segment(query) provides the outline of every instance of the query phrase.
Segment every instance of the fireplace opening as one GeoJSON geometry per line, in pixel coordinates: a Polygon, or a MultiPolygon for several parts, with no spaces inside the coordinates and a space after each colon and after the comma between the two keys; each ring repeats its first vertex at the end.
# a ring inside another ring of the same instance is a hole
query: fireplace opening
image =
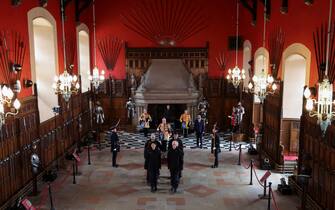
{"type": "Polygon", "coordinates": [[[166,117],[168,122],[173,123],[173,124],[175,128],[180,128],[181,126],[179,119],[181,114],[183,113],[186,108],[186,104],[148,104],[148,111],[152,118],[152,128],[157,128],[163,117],[166,117]],[[167,105],[171,106],[170,107],[169,111],[167,111],[167,105]]]}

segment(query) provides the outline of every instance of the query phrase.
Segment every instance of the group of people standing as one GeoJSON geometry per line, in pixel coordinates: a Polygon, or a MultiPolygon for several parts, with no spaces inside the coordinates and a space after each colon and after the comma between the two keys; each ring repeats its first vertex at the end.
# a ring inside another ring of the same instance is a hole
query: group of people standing
{"type": "MultiPolygon", "coordinates": [[[[151,188],[151,192],[157,192],[157,181],[159,177],[162,163],[162,158],[164,158],[161,153],[166,149],[162,143],[156,140],[154,132],[150,137],[150,139],[145,143],[144,150],[144,158],[145,160],[144,167],[147,171],[147,180],[146,178],[148,184],[151,188]]],[[[170,172],[170,181],[171,187],[170,192],[175,193],[177,190],[181,176],[183,168],[184,157],[183,144],[179,138],[177,133],[173,133],[173,138],[169,140],[167,147],[167,155],[166,159],[168,168],[170,172]]]]}
{"type": "MultiPolygon", "coordinates": [[[[158,133],[158,138],[156,138],[156,134],[152,132],[144,147],[144,167],[147,171],[146,180],[148,184],[151,188],[151,192],[157,192],[157,181],[160,175],[161,164],[166,162],[170,173],[171,194],[177,191],[180,179],[181,179],[184,162],[184,156],[183,143],[175,129],[174,125],[171,126],[171,118],[167,122],[167,118],[163,117],[161,122],[156,129],[158,133]]],[[[180,117],[181,128],[184,137],[187,137],[190,126],[193,122],[193,126],[196,136],[196,143],[198,148],[203,148],[203,137],[205,133],[205,127],[207,123],[207,119],[206,118],[208,105],[207,101],[203,101],[198,108],[199,112],[194,122],[186,109],[180,117]]],[[[219,164],[218,156],[221,151],[220,146],[219,128],[215,122],[212,129],[211,138],[212,139],[211,146],[211,152],[214,156],[214,164],[210,167],[217,168],[219,164]]],[[[113,167],[118,167],[116,160],[117,154],[120,150],[119,139],[116,131],[116,127],[112,127],[110,136],[111,144],[111,151],[113,155],[113,167]]],[[[143,130],[145,138],[149,136],[150,122],[153,120],[147,110],[144,110],[139,119],[140,126],[143,130]]],[[[234,107],[232,116],[231,116],[234,129],[236,129],[236,125],[239,125],[242,120],[244,109],[240,102],[237,107],[234,107]]]]}

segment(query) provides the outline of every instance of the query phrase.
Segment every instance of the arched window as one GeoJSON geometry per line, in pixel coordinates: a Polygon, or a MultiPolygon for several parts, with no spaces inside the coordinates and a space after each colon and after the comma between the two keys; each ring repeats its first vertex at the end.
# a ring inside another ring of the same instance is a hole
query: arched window
{"type": "Polygon", "coordinates": [[[265,71],[265,73],[268,73],[269,59],[269,54],[268,50],[262,47],[256,50],[254,57],[255,58],[254,65],[255,65],[254,67],[255,75],[258,75],[262,70],[263,68],[265,71]]]}
{"type": "Polygon", "coordinates": [[[88,78],[88,72],[90,72],[90,50],[89,35],[89,31],[88,27],[84,24],[83,23],[78,26],[77,27],[77,44],[78,50],[77,48],[78,54],[78,65],[79,73],[81,76],[81,88],[82,92],[85,92],[89,90],[90,86],[90,82],[88,78]]]}
{"type": "Polygon", "coordinates": [[[243,69],[245,70],[246,74],[246,79],[244,81],[244,87],[247,87],[250,80],[250,76],[249,71],[251,66],[250,66],[249,62],[252,58],[252,54],[251,56],[252,51],[251,44],[249,40],[247,40],[244,42],[243,51],[243,69]]]}
{"type": "Polygon", "coordinates": [[[56,22],[52,15],[48,11],[43,8],[38,7],[30,10],[28,13],[28,24],[30,47],[31,72],[33,81],[37,84],[38,105],[40,120],[41,123],[53,117],[52,108],[58,104],[58,98],[55,94],[52,85],[54,78],[58,71],[58,60],[57,39],[56,22]]]}
{"type": "Polygon", "coordinates": [[[303,94],[303,90],[304,86],[308,84],[309,79],[310,61],[311,57],[311,53],[308,48],[301,44],[295,43],[286,48],[283,54],[283,60],[282,77],[284,82],[283,99],[283,110],[282,117],[285,118],[295,119],[299,119],[302,113],[303,94]]]}

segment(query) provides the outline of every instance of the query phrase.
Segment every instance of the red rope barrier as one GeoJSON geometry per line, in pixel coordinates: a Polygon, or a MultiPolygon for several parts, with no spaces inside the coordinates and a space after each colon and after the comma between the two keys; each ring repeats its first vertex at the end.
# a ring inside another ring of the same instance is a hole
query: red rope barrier
{"type": "Polygon", "coordinates": [[[271,188],[271,192],[270,190],[272,196],[273,204],[276,210],[279,210],[277,203],[275,199],[274,193],[273,192],[271,188]]]}
{"type": "Polygon", "coordinates": [[[247,164],[246,163],[244,159],[242,158],[242,154],[241,157],[242,162],[241,160],[242,164],[242,165],[245,169],[249,169],[250,168],[252,163],[249,163],[249,165],[247,164]],[[247,165],[248,165],[248,166],[247,167],[247,165]]]}
{"type": "Polygon", "coordinates": [[[253,169],[255,176],[259,184],[263,187],[265,186],[260,182],[260,179],[259,179],[255,170],[256,169],[253,169]]]}

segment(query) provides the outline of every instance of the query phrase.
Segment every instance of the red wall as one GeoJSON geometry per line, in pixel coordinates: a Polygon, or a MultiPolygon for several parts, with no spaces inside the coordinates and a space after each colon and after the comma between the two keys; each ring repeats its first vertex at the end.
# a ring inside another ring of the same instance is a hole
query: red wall
{"type": "MultiPolygon", "coordinates": [[[[215,58],[222,49],[226,51],[228,42],[227,37],[235,34],[235,24],[236,12],[235,1],[212,0],[208,1],[202,0],[204,13],[208,18],[208,27],[204,30],[190,38],[178,46],[195,47],[204,47],[207,41],[209,42],[209,77],[218,77],[220,73],[216,64],[215,58]]],[[[97,37],[98,40],[107,35],[113,35],[118,37],[123,40],[127,41],[129,46],[138,47],[154,47],[157,46],[145,39],[136,33],[125,27],[121,21],[120,15],[127,12],[131,8],[139,1],[137,0],[120,0],[106,1],[101,0],[96,2],[97,37]]],[[[117,79],[122,79],[126,77],[125,68],[125,60],[124,51],[121,51],[117,64],[113,72],[109,72],[117,79]]],[[[98,52],[98,67],[105,68],[105,66],[100,57],[98,52]]],[[[236,63],[233,58],[233,51],[232,54],[232,65],[236,63]]],[[[235,66],[227,65],[231,67],[235,66]]]]}
{"type": "MultiPolygon", "coordinates": [[[[317,81],[317,68],[314,49],[313,38],[313,33],[322,23],[326,23],[328,20],[329,0],[315,1],[313,5],[309,6],[305,5],[303,0],[295,0],[289,1],[288,14],[281,14],[280,11],[281,1],[272,0],[272,10],[270,19],[267,23],[267,37],[272,30],[277,27],[281,27],[286,35],[286,39],[284,49],[294,43],[300,43],[305,45],[311,52],[312,56],[310,74],[310,85],[314,85],[317,81]]],[[[245,8],[241,12],[242,19],[241,28],[241,32],[245,38],[251,41],[253,54],[262,45],[263,23],[263,13],[264,7],[259,1],[258,5],[256,26],[252,26],[250,23],[252,18],[250,13],[245,8]]],[[[265,43],[268,44],[268,37],[265,43]]],[[[282,75],[280,71],[278,75],[282,75]]]]}
{"type": "MultiPolygon", "coordinates": [[[[38,0],[23,0],[21,5],[15,7],[11,5],[11,0],[2,0],[0,6],[0,30],[13,31],[19,32],[26,38],[27,47],[21,79],[31,79],[31,72],[29,46],[28,25],[27,14],[29,10],[33,8],[38,6],[38,0]]],[[[60,8],[60,0],[49,0],[46,9],[52,14],[55,19],[57,23],[58,43],[58,51],[59,69],[61,73],[64,69],[63,58],[62,35],[61,21],[60,8]]],[[[65,24],[66,38],[68,40],[76,40],[76,32],[75,11],[74,0],[66,7],[66,20],[65,24]]],[[[18,95],[21,98],[28,96],[32,94],[32,88],[22,88],[22,92],[18,95]]],[[[3,77],[4,76],[0,75],[0,81],[3,81],[3,77]]],[[[75,57],[75,65],[77,67],[77,60],[75,57]]],[[[75,73],[78,69],[75,67],[75,73]]]]}
{"type": "MultiPolygon", "coordinates": [[[[312,34],[319,25],[327,21],[329,4],[328,1],[317,1],[311,6],[305,5],[303,1],[289,1],[289,13],[284,15],[280,13],[280,1],[272,1],[272,13],[269,21],[267,27],[268,32],[279,26],[282,27],[286,35],[286,39],[285,48],[295,42],[300,42],[312,51],[311,74],[310,84],[314,85],[317,79],[316,77],[317,73],[312,34]]],[[[210,0],[212,1],[199,0],[204,2],[203,10],[208,18],[208,27],[179,45],[189,47],[204,46],[207,41],[209,42],[209,77],[218,77],[220,73],[215,61],[215,57],[223,50],[227,52],[227,36],[235,34],[235,1],[210,0]]],[[[111,1],[103,0],[96,1],[97,41],[106,35],[112,35],[117,36],[123,40],[127,41],[129,46],[144,47],[153,47],[155,45],[124,26],[121,21],[120,14],[125,13],[134,6],[137,0],[115,0],[111,1]]],[[[16,7],[11,6],[9,0],[1,2],[0,9],[0,29],[17,31],[24,35],[28,46],[25,58],[24,67],[22,75],[22,79],[31,79],[30,66],[29,41],[28,33],[27,12],[38,5],[36,0],[24,0],[20,6],[16,7]]],[[[263,6],[260,2],[258,5],[258,16],[256,26],[251,25],[251,16],[245,8],[240,8],[241,18],[240,30],[245,39],[251,40],[253,53],[262,45],[263,6]]],[[[49,0],[48,5],[46,9],[53,15],[57,22],[59,62],[59,68],[62,73],[63,70],[63,61],[61,35],[61,21],[59,4],[59,0],[49,0]]],[[[76,23],[74,20],[74,1],[72,1],[66,9],[67,18],[66,23],[66,32],[67,40],[76,39],[76,23]]],[[[121,79],[125,78],[125,59],[123,50],[120,54],[117,64],[114,71],[109,73],[117,79],[121,79]]],[[[81,21],[87,24],[90,29],[91,44],[93,45],[92,14],[92,6],[81,15],[81,21]]],[[[20,98],[31,95],[31,89],[23,89],[19,96],[20,98]]],[[[226,66],[233,67],[234,63],[234,51],[229,52],[230,58],[230,63],[226,66]]],[[[105,68],[98,51],[98,68],[105,68]]],[[[239,65],[242,65],[242,50],[239,54],[239,65]]],[[[77,72],[76,63],[77,59],[75,57],[75,72],[77,72]]],[[[90,51],[93,55],[93,46],[90,51]]],[[[0,75],[1,82],[3,80],[2,75],[0,75]]]]}

